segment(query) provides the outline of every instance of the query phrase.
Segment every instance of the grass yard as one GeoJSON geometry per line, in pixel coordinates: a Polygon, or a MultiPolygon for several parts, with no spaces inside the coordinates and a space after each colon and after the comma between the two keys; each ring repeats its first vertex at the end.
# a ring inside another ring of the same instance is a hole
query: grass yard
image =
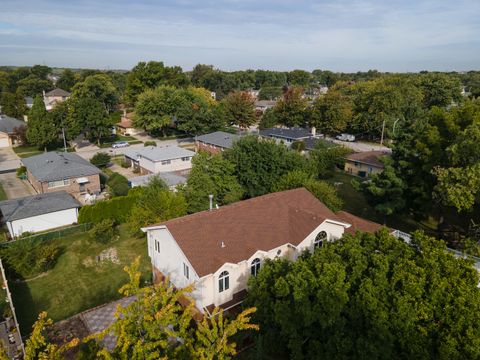
{"type": "Polygon", "coordinates": [[[0,201],[3,200],[7,200],[7,196],[2,184],[0,182],[0,201]]]}
{"type": "Polygon", "coordinates": [[[141,267],[143,280],[151,281],[151,270],[147,252],[146,238],[132,238],[128,233],[125,225],[120,225],[119,230],[119,236],[106,245],[89,239],[87,233],[79,234],[59,239],[52,240],[62,246],[62,253],[53,269],[37,277],[20,282],[9,281],[9,285],[13,295],[13,299],[23,335],[29,334],[32,325],[41,311],[47,311],[49,316],[55,321],[62,320],[87,309],[118,299],[120,295],[117,290],[129,279],[123,269],[125,265],[129,265],[138,255],[142,256],[141,267]],[[119,263],[114,263],[108,260],[97,262],[96,258],[104,249],[115,248],[117,252],[119,263]]]}

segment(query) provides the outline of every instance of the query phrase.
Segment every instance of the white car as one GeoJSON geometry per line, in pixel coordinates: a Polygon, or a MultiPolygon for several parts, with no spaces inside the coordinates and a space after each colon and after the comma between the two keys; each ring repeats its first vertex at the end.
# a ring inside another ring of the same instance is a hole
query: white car
{"type": "Polygon", "coordinates": [[[129,145],[129,143],[125,141],[118,141],[120,142],[116,142],[112,144],[112,148],[117,148],[128,147],[129,145]]]}
{"type": "Polygon", "coordinates": [[[354,142],[355,140],[355,136],[350,134],[344,133],[341,134],[336,136],[336,139],[339,140],[343,141],[354,142]]]}

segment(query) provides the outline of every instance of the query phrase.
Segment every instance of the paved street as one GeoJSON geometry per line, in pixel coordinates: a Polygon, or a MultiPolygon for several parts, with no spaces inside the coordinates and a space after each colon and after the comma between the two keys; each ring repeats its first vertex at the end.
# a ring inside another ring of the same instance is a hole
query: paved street
{"type": "Polygon", "coordinates": [[[326,140],[339,144],[343,145],[355,151],[356,152],[377,151],[382,151],[386,152],[391,153],[391,149],[385,146],[381,146],[378,144],[371,143],[357,142],[350,142],[337,140],[333,138],[326,137],[326,140]]]}
{"type": "Polygon", "coordinates": [[[7,148],[0,148],[0,172],[11,171],[15,170],[21,166],[20,159],[14,151],[9,147],[5,147],[7,148]]]}
{"type": "MultiPolygon", "coordinates": [[[[96,146],[92,145],[80,148],[77,149],[76,153],[86,159],[89,159],[99,152],[106,152],[113,156],[120,155],[124,154],[126,150],[131,149],[139,148],[143,148],[145,146],[142,144],[134,144],[127,147],[114,149],[110,147],[101,149],[96,146]]],[[[193,139],[188,138],[186,139],[181,139],[161,140],[155,139],[157,146],[161,147],[168,146],[176,145],[183,146],[193,143],[193,139]]]]}
{"type": "Polygon", "coordinates": [[[4,189],[8,199],[12,199],[26,196],[36,194],[32,186],[26,180],[22,180],[17,177],[15,172],[9,172],[7,173],[0,173],[0,182],[4,189]]]}

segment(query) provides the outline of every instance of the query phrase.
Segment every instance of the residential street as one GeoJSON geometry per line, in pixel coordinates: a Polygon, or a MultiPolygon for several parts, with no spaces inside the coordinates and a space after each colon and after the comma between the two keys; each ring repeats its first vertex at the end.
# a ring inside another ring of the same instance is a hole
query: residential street
{"type": "Polygon", "coordinates": [[[340,144],[352,149],[352,150],[356,152],[379,151],[388,152],[386,153],[391,153],[392,151],[391,149],[385,146],[382,146],[378,144],[361,142],[353,142],[341,141],[333,138],[327,137],[326,136],[326,140],[333,142],[337,144],[340,144]]]}
{"type": "MultiPolygon", "coordinates": [[[[120,148],[105,148],[101,149],[94,145],[90,145],[82,148],[77,149],[76,153],[87,160],[91,158],[96,154],[100,152],[106,152],[112,156],[115,156],[124,154],[126,150],[130,149],[141,148],[145,146],[142,144],[133,144],[128,147],[120,148]]],[[[174,145],[184,146],[189,144],[193,144],[193,138],[187,138],[185,139],[180,139],[160,140],[154,139],[159,147],[169,146],[174,145]]],[[[136,136],[137,139],[141,137],[136,136]]],[[[143,138],[142,141],[146,141],[143,138]]]]}

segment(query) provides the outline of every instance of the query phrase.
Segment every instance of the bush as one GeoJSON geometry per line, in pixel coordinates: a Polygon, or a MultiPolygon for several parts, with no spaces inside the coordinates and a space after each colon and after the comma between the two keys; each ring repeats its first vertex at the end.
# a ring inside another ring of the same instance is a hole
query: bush
{"type": "Polygon", "coordinates": [[[157,143],[154,141],[145,141],[144,144],[145,148],[147,146],[157,146],[157,143]]]}
{"type": "Polygon", "coordinates": [[[60,255],[62,249],[52,242],[33,240],[19,240],[1,249],[0,254],[11,274],[16,277],[21,278],[31,277],[47,271],[55,266],[56,261],[60,255]]]}
{"type": "Polygon", "coordinates": [[[122,160],[120,164],[122,168],[129,168],[129,166],[130,166],[128,162],[124,160],[122,160]]]}
{"type": "Polygon", "coordinates": [[[304,151],[305,149],[305,143],[302,141],[294,141],[291,145],[291,149],[297,151],[304,151]]]}
{"type": "Polygon", "coordinates": [[[128,184],[129,183],[116,183],[115,185],[110,188],[111,195],[116,197],[120,196],[124,196],[128,195],[128,194],[130,187],[128,184]]]}
{"type": "Polygon", "coordinates": [[[17,177],[20,177],[26,174],[27,171],[25,166],[22,166],[16,170],[16,173],[17,177]]]}
{"type": "Polygon", "coordinates": [[[110,155],[106,153],[102,152],[100,152],[96,154],[90,159],[90,163],[100,168],[104,168],[110,163],[111,159],[110,155]]]}
{"type": "Polygon", "coordinates": [[[97,223],[106,219],[112,219],[117,223],[121,223],[126,222],[133,206],[136,202],[139,195],[143,190],[140,188],[135,188],[130,191],[128,196],[120,196],[109,200],[101,201],[93,205],[86,205],[81,208],[79,212],[78,223],[97,223]]]}
{"type": "Polygon", "coordinates": [[[108,218],[110,219],[105,219],[101,221],[94,225],[92,229],[89,231],[89,235],[90,239],[104,243],[109,242],[113,237],[115,233],[115,220],[108,218]]]}

